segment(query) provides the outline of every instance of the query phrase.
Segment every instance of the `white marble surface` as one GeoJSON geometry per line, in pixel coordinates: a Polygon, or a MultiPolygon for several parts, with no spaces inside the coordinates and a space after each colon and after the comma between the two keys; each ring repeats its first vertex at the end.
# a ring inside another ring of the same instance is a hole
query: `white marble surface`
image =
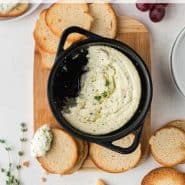
{"type": "MultiPolygon", "coordinates": [[[[0,137],[4,137],[8,139],[11,144],[16,147],[19,139],[19,123],[22,121],[28,122],[30,131],[29,138],[32,134],[33,116],[33,58],[34,44],[32,35],[34,24],[39,12],[39,9],[36,12],[22,20],[12,23],[0,23],[0,52],[1,56],[0,63],[1,63],[0,70],[0,137]]],[[[151,33],[152,72],[154,91],[154,97],[152,107],[152,125],[154,130],[166,122],[173,119],[185,118],[185,98],[178,94],[171,80],[169,70],[169,57],[171,46],[180,30],[185,26],[185,4],[171,5],[168,9],[166,17],[161,23],[155,24],[150,21],[146,13],[139,12],[136,8],[134,4],[124,5],[126,4],[117,4],[115,7],[119,15],[128,15],[138,19],[147,25],[151,33]]],[[[139,185],[142,178],[148,171],[159,165],[150,157],[147,161],[138,167],[125,173],[119,174],[110,174],[98,171],[81,171],[69,176],[48,176],[45,184],[52,185],[94,185],[97,178],[103,178],[111,185],[121,185],[125,184],[139,185]]],[[[26,159],[31,160],[30,168],[23,170],[22,177],[24,185],[41,184],[40,179],[42,174],[41,169],[37,163],[29,157],[29,152],[27,152],[26,159]]],[[[0,149],[0,166],[6,165],[7,160],[7,156],[1,147],[0,149]]],[[[0,177],[0,184],[4,184],[4,180],[0,177]]],[[[180,168],[185,169],[182,164],[180,168]]],[[[45,6],[41,5],[40,10],[45,6]]],[[[27,146],[27,150],[29,151],[29,146],[27,146]]]]}

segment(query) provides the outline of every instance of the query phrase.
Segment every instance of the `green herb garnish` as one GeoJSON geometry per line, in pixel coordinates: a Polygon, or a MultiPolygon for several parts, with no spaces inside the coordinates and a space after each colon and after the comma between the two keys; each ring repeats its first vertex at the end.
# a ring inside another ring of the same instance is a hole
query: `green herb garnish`
{"type": "Polygon", "coordinates": [[[8,158],[8,167],[6,168],[0,168],[0,171],[4,174],[6,179],[5,184],[8,185],[21,185],[20,178],[20,170],[22,166],[21,165],[22,161],[22,157],[24,154],[24,144],[27,140],[27,137],[26,139],[25,134],[28,130],[26,123],[21,123],[20,126],[21,135],[20,140],[20,148],[18,154],[18,162],[14,163],[12,163],[12,155],[11,155],[13,151],[12,152],[12,147],[8,144],[6,140],[2,139],[0,139],[0,145],[1,143],[4,148],[6,152],[7,150],[8,158]]]}
{"type": "Polygon", "coordinates": [[[0,139],[0,143],[4,144],[5,142],[5,140],[4,139],[0,139]]]}
{"type": "Polygon", "coordinates": [[[109,86],[110,83],[108,79],[106,79],[105,84],[105,86],[109,86]]]}
{"type": "Polygon", "coordinates": [[[16,167],[18,171],[19,170],[21,169],[21,165],[17,165],[16,167]]]}
{"type": "Polygon", "coordinates": [[[102,93],[103,97],[107,97],[108,93],[105,91],[102,93]]]}
{"type": "Polygon", "coordinates": [[[20,138],[21,143],[22,142],[26,142],[27,140],[27,138],[20,138]]]}
{"type": "Polygon", "coordinates": [[[11,151],[11,147],[5,147],[6,152],[7,151],[11,151]]]}
{"type": "Polygon", "coordinates": [[[22,122],[21,125],[22,128],[25,128],[26,127],[26,123],[22,122]]]}
{"type": "Polygon", "coordinates": [[[5,169],[3,168],[1,168],[1,172],[4,173],[5,171],[5,169]]]}
{"type": "Polygon", "coordinates": [[[98,101],[100,101],[102,97],[100,96],[95,96],[94,99],[98,101]]]}
{"type": "Polygon", "coordinates": [[[18,154],[19,156],[23,156],[24,154],[24,152],[23,151],[19,151],[18,154]]]}

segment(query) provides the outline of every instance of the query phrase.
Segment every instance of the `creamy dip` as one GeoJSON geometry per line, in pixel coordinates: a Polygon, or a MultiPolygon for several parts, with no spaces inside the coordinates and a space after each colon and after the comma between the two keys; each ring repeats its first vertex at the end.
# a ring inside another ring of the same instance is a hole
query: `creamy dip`
{"type": "Polygon", "coordinates": [[[53,135],[50,127],[49,126],[45,124],[46,125],[44,125],[37,130],[32,140],[31,145],[31,155],[34,157],[39,157],[47,155],[45,154],[50,150],[52,139],[53,141],[53,135]]]}
{"type": "Polygon", "coordinates": [[[136,111],[139,105],[141,96],[141,84],[139,75],[135,67],[132,63],[129,58],[119,51],[113,48],[106,46],[90,46],[88,49],[88,62],[86,66],[87,72],[82,75],[81,80],[81,88],[79,94],[75,99],[76,104],[72,106],[68,105],[65,106],[62,113],[66,120],[68,120],[72,126],[84,132],[95,135],[107,134],[120,128],[124,125],[129,121],[136,111]]]}
{"type": "Polygon", "coordinates": [[[0,3],[0,13],[8,13],[9,12],[19,4],[14,2],[16,2],[16,0],[13,0],[11,4],[11,2],[5,3],[1,3],[1,0],[0,3]]]}

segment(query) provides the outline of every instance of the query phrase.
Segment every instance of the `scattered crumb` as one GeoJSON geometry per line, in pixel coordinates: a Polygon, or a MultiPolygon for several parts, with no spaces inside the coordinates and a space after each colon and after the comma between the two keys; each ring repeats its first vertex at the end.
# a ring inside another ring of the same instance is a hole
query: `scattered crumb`
{"type": "Polygon", "coordinates": [[[43,183],[47,181],[48,180],[44,177],[42,177],[41,179],[41,183],[42,181],[43,183]]]}
{"type": "Polygon", "coordinates": [[[24,161],[23,164],[23,166],[28,167],[29,167],[30,163],[29,161],[24,161]]]}
{"type": "Polygon", "coordinates": [[[96,185],[108,185],[105,183],[106,182],[101,179],[98,179],[96,183],[96,185]]]}

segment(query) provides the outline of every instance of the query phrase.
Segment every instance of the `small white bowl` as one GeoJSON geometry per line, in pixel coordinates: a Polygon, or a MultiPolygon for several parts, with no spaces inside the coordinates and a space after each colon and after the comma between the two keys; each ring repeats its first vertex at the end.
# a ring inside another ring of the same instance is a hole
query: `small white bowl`
{"type": "Polygon", "coordinates": [[[171,50],[170,61],[170,65],[171,75],[176,86],[180,93],[185,97],[185,26],[180,33],[178,35],[173,45],[171,50]]]}
{"type": "Polygon", "coordinates": [[[16,21],[21,19],[29,15],[35,11],[39,6],[41,4],[42,0],[37,0],[37,3],[30,3],[29,5],[29,9],[23,14],[19,16],[14,17],[10,17],[0,18],[0,22],[7,22],[16,21]]]}

